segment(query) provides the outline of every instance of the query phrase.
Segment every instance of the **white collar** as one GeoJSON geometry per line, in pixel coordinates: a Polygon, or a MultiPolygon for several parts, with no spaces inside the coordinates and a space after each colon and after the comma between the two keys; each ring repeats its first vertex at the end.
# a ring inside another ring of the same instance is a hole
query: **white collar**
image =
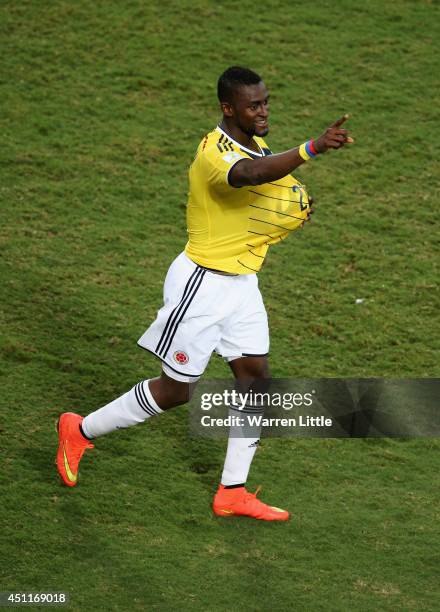
{"type": "Polygon", "coordinates": [[[241,149],[244,151],[260,157],[264,156],[264,155],[259,144],[257,143],[256,143],[260,150],[260,153],[259,153],[244,146],[238,142],[236,141],[219,126],[215,128],[224,135],[241,149]]]}

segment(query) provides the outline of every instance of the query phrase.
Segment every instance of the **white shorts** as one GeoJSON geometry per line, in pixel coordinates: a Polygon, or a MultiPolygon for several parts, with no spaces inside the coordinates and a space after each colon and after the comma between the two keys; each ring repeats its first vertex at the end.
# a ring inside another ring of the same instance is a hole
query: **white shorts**
{"type": "Polygon", "coordinates": [[[228,361],[245,356],[266,356],[269,350],[269,337],[267,315],[259,288],[256,274],[229,276],[217,274],[195,264],[185,253],[181,253],[170,266],[164,284],[164,305],[159,311],[156,319],[138,341],[138,345],[156,355],[163,363],[163,370],[172,378],[185,382],[195,382],[203,373],[214,350],[228,361]]]}

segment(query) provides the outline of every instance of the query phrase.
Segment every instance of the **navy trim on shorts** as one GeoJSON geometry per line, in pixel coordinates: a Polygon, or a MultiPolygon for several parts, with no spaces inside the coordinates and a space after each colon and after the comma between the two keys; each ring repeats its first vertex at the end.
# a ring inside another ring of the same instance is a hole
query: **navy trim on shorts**
{"type": "Polygon", "coordinates": [[[152,350],[148,348],[143,346],[138,342],[137,344],[140,348],[149,352],[159,359],[159,360],[172,370],[177,373],[183,376],[191,377],[196,378],[203,376],[203,373],[199,374],[191,374],[184,372],[182,372],[169,365],[162,357],[152,350]]]}
{"type": "Polygon", "coordinates": [[[178,305],[174,308],[168,319],[167,323],[165,327],[156,349],[158,356],[165,357],[169,349],[177,331],[178,326],[181,322],[196,294],[202,282],[203,278],[207,271],[198,266],[192,274],[186,285],[182,298],[178,305]]]}
{"type": "Polygon", "coordinates": [[[168,330],[173,321],[173,316],[187,296],[191,284],[193,280],[196,276],[198,272],[199,268],[197,265],[189,278],[186,285],[181,299],[178,305],[174,308],[169,317],[163,331],[158,343],[156,347],[156,351],[160,353],[160,347],[164,340],[164,339],[168,332],[168,330]]]}
{"type": "Polygon", "coordinates": [[[265,357],[269,355],[269,353],[261,354],[254,354],[242,353],[242,357],[265,357]]]}
{"type": "Polygon", "coordinates": [[[175,315],[164,341],[165,341],[165,345],[158,352],[162,357],[166,357],[176,334],[178,328],[197,293],[207,270],[199,269],[197,270],[198,274],[194,278],[192,285],[188,292],[186,299],[181,301],[180,305],[175,315]]]}
{"type": "MultiPolygon", "coordinates": [[[[180,310],[180,317],[169,335],[168,341],[165,348],[159,352],[164,356],[165,358],[170,348],[178,327],[185,315],[187,311],[198,291],[205,275],[207,271],[202,269],[200,274],[194,284],[192,290],[191,288],[192,294],[186,299],[186,303],[182,303],[180,310]]],[[[178,316],[179,312],[175,315],[178,316]]]]}

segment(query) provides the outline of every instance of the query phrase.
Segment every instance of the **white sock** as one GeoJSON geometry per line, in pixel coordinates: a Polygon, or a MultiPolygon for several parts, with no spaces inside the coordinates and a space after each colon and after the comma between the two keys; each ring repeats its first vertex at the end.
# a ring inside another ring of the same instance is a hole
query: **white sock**
{"type": "Polygon", "coordinates": [[[224,467],[221,480],[221,484],[228,486],[246,483],[250,467],[252,461],[259,442],[259,438],[252,439],[250,438],[229,438],[228,445],[224,467]]]}
{"type": "Polygon", "coordinates": [[[135,385],[131,390],[108,404],[85,417],[81,425],[83,432],[87,437],[92,439],[103,435],[117,429],[126,428],[140,423],[151,417],[163,412],[156,403],[149,389],[148,380],[144,380],[135,385]]]}
{"type": "MultiPolygon", "coordinates": [[[[221,485],[228,486],[246,483],[250,467],[256,450],[260,440],[259,436],[261,429],[255,426],[249,427],[250,426],[239,427],[235,426],[230,428],[227,451],[221,481],[221,485]],[[247,435],[252,437],[244,437],[247,435]]],[[[238,411],[230,408],[229,414],[235,416],[239,416],[246,418],[246,411],[238,411]]]]}

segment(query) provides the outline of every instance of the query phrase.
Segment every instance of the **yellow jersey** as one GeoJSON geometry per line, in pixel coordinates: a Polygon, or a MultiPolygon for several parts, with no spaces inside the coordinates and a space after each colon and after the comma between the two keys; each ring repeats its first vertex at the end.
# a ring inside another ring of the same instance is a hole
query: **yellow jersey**
{"type": "Polygon", "coordinates": [[[263,139],[255,136],[254,140],[260,149],[258,153],[243,146],[234,140],[219,127],[203,137],[189,171],[189,194],[187,210],[187,223],[189,238],[185,251],[189,258],[201,266],[235,274],[249,274],[259,272],[270,246],[286,238],[290,232],[302,226],[306,218],[309,205],[306,189],[291,175],[287,175],[280,180],[255,186],[234,187],[229,184],[229,174],[234,165],[242,159],[255,158],[272,154],[263,139]]]}

